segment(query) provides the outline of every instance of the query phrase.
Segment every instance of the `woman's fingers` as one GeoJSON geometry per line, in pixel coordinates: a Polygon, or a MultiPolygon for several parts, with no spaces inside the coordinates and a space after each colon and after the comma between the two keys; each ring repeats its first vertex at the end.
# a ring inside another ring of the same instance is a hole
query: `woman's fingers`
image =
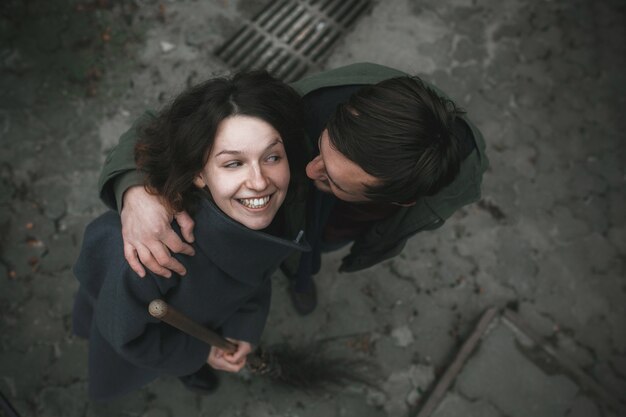
{"type": "Polygon", "coordinates": [[[251,353],[253,349],[251,343],[241,341],[237,341],[238,347],[236,352],[230,356],[229,360],[233,363],[239,363],[243,359],[245,364],[245,360],[247,355],[251,353]]]}
{"type": "Polygon", "coordinates": [[[215,369],[221,370],[234,373],[238,372],[242,369],[245,364],[245,360],[240,364],[234,364],[230,362],[226,358],[227,354],[220,349],[213,347],[211,350],[208,360],[208,364],[215,369]]]}

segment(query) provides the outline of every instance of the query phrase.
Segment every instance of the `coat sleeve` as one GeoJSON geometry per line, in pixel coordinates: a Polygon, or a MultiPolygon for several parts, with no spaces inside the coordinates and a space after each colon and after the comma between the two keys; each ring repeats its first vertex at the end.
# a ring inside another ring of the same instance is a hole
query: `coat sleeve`
{"type": "Polygon", "coordinates": [[[339,269],[340,272],[354,272],[372,267],[373,266],[384,261],[392,258],[398,255],[404,248],[408,239],[407,237],[396,241],[389,245],[384,247],[376,252],[369,252],[365,254],[357,254],[359,255],[351,254],[346,256],[342,261],[342,263],[339,269]]]}
{"type": "Polygon", "coordinates": [[[407,74],[396,69],[373,63],[364,62],[362,63],[356,63],[322,72],[306,77],[291,84],[291,86],[303,96],[314,90],[327,87],[346,85],[369,84],[374,84],[387,79],[400,76],[406,76],[407,74]]]}
{"type": "Polygon", "coordinates": [[[351,248],[350,254],[343,258],[339,272],[353,272],[365,269],[398,255],[404,248],[409,238],[422,231],[433,230],[440,227],[444,224],[444,220],[438,216],[422,198],[413,206],[401,209],[403,213],[386,219],[371,227],[369,231],[355,242],[351,248]],[[410,217],[411,221],[403,220],[410,217]]]}
{"type": "MultiPolygon", "coordinates": [[[[164,283],[161,278],[149,276],[141,280],[124,262],[121,267],[105,280],[96,304],[95,319],[99,331],[117,353],[128,361],[138,366],[152,369],[178,376],[190,374],[201,368],[208,358],[210,346],[169,326],[152,317],[148,312],[148,305],[154,298],[166,298],[167,290],[175,286],[173,282],[164,283]]],[[[178,280],[178,276],[171,279],[178,280]]]]}
{"type": "Polygon", "coordinates": [[[140,126],[145,123],[156,117],[155,112],[147,111],[136,120],[132,127],[121,136],[117,145],[110,151],[105,160],[98,182],[99,194],[102,201],[111,209],[121,209],[121,197],[126,190],[135,185],[139,185],[143,183],[142,175],[137,171],[134,156],[134,148],[138,138],[138,134],[140,126]]]}
{"type": "Polygon", "coordinates": [[[251,297],[246,300],[244,304],[222,324],[221,328],[223,336],[237,340],[245,341],[257,346],[263,332],[269,311],[271,299],[271,281],[268,277],[251,297]]]}

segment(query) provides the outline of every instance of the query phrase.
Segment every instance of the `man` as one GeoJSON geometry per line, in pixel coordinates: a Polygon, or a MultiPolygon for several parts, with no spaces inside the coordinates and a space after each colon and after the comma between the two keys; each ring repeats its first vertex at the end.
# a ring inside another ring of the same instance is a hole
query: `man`
{"type": "MultiPolygon", "coordinates": [[[[421,80],[390,68],[373,64],[354,64],[308,77],[291,85],[303,96],[306,115],[306,130],[312,150],[306,172],[315,185],[299,213],[292,213],[291,218],[305,225],[307,239],[314,249],[310,254],[295,255],[282,265],[283,271],[292,279],[291,292],[294,305],[299,313],[308,314],[316,307],[316,291],[311,277],[320,270],[322,252],[334,250],[351,243],[350,253],[342,261],[340,271],[351,272],[365,269],[400,253],[408,238],[421,231],[438,228],[459,208],[479,199],[482,176],[488,165],[482,135],[450,100],[421,80]]],[[[154,273],[168,277],[172,271],[184,275],[185,269],[169,252],[194,255],[193,247],[183,242],[169,227],[173,217],[179,224],[185,241],[193,242],[193,223],[186,213],[169,214],[156,196],[148,195],[143,188],[141,176],[135,169],[132,149],[137,135],[132,128],[123,135],[118,146],[107,158],[100,180],[101,199],[111,207],[120,206],[126,258],[133,269],[143,277],[145,270],[139,260],[154,273]]]]}

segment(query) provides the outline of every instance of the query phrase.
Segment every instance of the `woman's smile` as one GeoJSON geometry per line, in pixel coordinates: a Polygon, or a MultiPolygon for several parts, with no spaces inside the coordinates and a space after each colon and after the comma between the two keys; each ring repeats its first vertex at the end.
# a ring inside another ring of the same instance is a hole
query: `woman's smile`
{"type": "Polygon", "coordinates": [[[259,209],[263,209],[268,206],[269,202],[271,198],[271,195],[267,195],[267,196],[251,198],[240,199],[236,199],[240,204],[249,209],[253,209],[257,210],[259,209]]]}

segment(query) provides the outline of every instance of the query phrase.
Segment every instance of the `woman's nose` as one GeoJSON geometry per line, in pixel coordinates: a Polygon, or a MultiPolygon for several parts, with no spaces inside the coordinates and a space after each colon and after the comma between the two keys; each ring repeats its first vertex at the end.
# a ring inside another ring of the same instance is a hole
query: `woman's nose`
{"type": "Polygon", "coordinates": [[[314,180],[327,181],[327,176],[324,162],[320,154],[307,164],[306,169],[306,174],[310,179],[314,180]]]}
{"type": "Polygon", "coordinates": [[[251,189],[260,191],[268,187],[269,183],[268,178],[261,167],[256,166],[251,168],[248,179],[247,178],[248,187],[251,189]]]}

